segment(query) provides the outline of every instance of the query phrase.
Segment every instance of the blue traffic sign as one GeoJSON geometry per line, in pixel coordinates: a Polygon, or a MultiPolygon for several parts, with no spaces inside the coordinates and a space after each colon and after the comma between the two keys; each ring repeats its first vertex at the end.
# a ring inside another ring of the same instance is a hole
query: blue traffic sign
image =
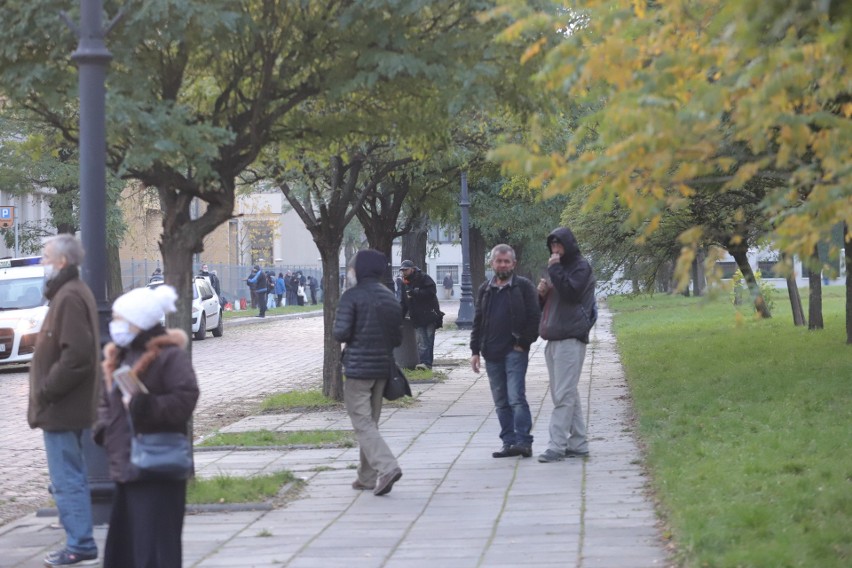
{"type": "Polygon", "coordinates": [[[13,218],[13,215],[14,207],[0,207],[0,219],[9,219],[13,218]]]}

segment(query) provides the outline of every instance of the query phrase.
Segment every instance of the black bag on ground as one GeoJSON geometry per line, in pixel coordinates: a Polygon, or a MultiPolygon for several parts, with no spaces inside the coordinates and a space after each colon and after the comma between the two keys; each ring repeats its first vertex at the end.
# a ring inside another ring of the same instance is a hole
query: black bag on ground
{"type": "Polygon", "coordinates": [[[402,370],[398,365],[394,364],[393,369],[394,369],[384,388],[383,395],[384,398],[391,401],[396,400],[405,396],[412,396],[412,392],[407,378],[402,370]]]}

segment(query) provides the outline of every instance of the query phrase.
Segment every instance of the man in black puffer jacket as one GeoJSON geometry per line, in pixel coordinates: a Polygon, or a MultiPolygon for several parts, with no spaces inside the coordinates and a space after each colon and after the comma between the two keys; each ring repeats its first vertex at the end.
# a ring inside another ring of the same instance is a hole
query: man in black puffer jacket
{"type": "Polygon", "coordinates": [[[351,486],[357,490],[373,490],[375,495],[384,495],[390,492],[394,483],[403,476],[396,459],[379,433],[378,423],[382,407],[382,395],[386,383],[394,369],[393,348],[401,343],[402,310],[393,293],[380,282],[388,262],[384,254],[374,250],[362,250],[357,253],[349,271],[349,281],[357,280],[357,284],[347,289],[341,297],[333,328],[333,335],[336,340],[346,344],[343,355],[344,370],[346,378],[344,384],[344,403],[351,420],[360,449],[360,461],[357,478],[351,486]]]}
{"type": "Polygon", "coordinates": [[[549,280],[542,279],[537,287],[543,308],[538,335],[547,340],[545,356],[549,377],[551,396],[554,406],[550,421],[548,449],[537,458],[543,463],[560,461],[565,457],[586,457],[589,453],[585,423],[582,412],[578,384],[589,339],[589,333],[597,318],[597,308],[595,300],[595,278],[590,264],[581,254],[575,237],[569,228],[556,228],[547,238],[547,246],[551,253],[547,268],[549,280]]]}

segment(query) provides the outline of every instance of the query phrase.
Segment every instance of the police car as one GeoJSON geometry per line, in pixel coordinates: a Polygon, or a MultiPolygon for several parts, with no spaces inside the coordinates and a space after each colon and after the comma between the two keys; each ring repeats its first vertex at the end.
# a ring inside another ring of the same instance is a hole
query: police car
{"type": "Polygon", "coordinates": [[[15,364],[28,364],[32,359],[37,336],[48,309],[43,293],[44,279],[44,268],[39,257],[0,259],[0,365],[15,364]]]}

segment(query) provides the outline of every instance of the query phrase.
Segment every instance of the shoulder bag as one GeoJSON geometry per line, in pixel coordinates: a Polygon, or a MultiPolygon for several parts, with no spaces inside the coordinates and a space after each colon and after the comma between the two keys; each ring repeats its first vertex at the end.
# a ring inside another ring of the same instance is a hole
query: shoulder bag
{"type": "Polygon", "coordinates": [[[132,420],[128,409],[128,421],[130,426],[131,442],[130,463],[137,472],[139,479],[176,480],[184,480],[189,478],[193,465],[191,446],[188,438],[185,434],[177,432],[165,432],[141,434],[135,433],[132,420]]]}
{"type": "MultiPolygon", "coordinates": [[[[412,396],[410,385],[402,369],[393,361],[391,373],[385,385],[383,392],[383,398],[390,401],[396,400],[405,396],[412,396]]],[[[382,334],[385,340],[386,346],[389,342],[384,327],[385,326],[381,326],[382,334]]],[[[371,310],[376,314],[375,304],[371,304],[371,310]]]]}

